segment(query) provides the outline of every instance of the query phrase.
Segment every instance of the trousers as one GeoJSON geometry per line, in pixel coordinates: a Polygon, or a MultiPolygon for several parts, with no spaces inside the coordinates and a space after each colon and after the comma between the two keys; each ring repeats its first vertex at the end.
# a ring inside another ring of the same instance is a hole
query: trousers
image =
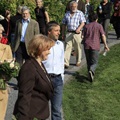
{"type": "Polygon", "coordinates": [[[54,90],[54,94],[51,100],[51,120],[62,120],[61,113],[62,103],[62,99],[63,87],[63,83],[62,76],[57,76],[55,77],[51,77],[52,82],[53,84],[54,90]]]}
{"type": "Polygon", "coordinates": [[[87,63],[87,67],[88,71],[92,71],[94,74],[98,63],[99,53],[99,51],[98,50],[86,49],[85,50],[85,54],[87,63]]]}
{"type": "Polygon", "coordinates": [[[73,46],[74,47],[76,55],[76,63],[80,63],[81,62],[82,54],[82,48],[81,44],[82,38],[81,37],[81,33],[79,34],[72,33],[68,32],[66,35],[65,44],[65,59],[64,57],[65,61],[65,65],[69,66],[70,57],[73,46]]]}

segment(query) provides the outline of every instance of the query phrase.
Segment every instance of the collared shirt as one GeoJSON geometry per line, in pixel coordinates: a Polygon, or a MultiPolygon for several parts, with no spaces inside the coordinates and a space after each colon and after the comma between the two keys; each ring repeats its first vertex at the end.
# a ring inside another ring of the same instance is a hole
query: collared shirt
{"type": "Polygon", "coordinates": [[[22,30],[21,34],[22,32],[21,38],[21,42],[25,42],[25,38],[24,40],[26,32],[26,31],[28,24],[30,21],[30,19],[26,20],[23,20],[22,18],[22,30]]]}
{"type": "Polygon", "coordinates": [[[48,59],[44,61],[43,62],[44,65],[46,69],[49,74],[51,73],[52,74],[56,74],[56,75],[65,73],[64,72],[64,46],[62,42],[58,40],[57,40],[55,44],[50,50],[50,54],[48,55],[48,59]]]}
{"type": "Polygon", "coordinates": [[[82,22],[86,22],[84,15],[82,11],[77,10],[71,18],[71,16],[70,11],[67,11],[62,21],[62,25],[63,24],[67,25],[67,29],[70,31],[75,31],[79,26],[82,22]]]}
{"type": "Polygon", "coordinates": [[[102,25],[96,22],[92,22],[90,23],[85,25],[84,28],[83,33],[84,39],[84,43],[85,49],[100,50],[100,35],[101,37],[104,33],[105,36],[105,33],[103,29],[102,25]]]}

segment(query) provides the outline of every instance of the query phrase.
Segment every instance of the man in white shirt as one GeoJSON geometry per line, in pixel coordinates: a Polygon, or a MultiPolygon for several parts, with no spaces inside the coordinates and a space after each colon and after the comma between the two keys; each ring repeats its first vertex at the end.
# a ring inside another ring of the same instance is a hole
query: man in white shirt
{"type": "Polygon", "coordinates": [[[45,62],[44,60],[43,63],[47,71],[51,78],[53,84],[54,90],[54,95],[51,100],[51,119],[54,120],[62,120],[61,115],[62,100],[63,84],[64,65],[64,46],[62,42],[58,40],[60,33],[60,28],[59,24],[54,21],[52,21],[47,24],[47,29],[48,37],[56,41],[55,45],[50,49],[50,55],[49,53],[48,58],[45,62]]]}

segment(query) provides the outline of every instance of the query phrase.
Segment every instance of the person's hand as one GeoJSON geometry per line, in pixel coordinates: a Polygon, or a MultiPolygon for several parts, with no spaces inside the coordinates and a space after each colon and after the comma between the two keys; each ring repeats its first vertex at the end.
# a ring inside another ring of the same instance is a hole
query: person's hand
{"type": "Polygon", "coordinates": [[[110,50],[108,46],[106,45],[104,49],[107,51],[109,51],[110,50]]]}
{"type": "Polygon", "coordinates": [[[75,33],[76,32],[78,34],[81,32],[80,29],[76,29],[75,33]]]}

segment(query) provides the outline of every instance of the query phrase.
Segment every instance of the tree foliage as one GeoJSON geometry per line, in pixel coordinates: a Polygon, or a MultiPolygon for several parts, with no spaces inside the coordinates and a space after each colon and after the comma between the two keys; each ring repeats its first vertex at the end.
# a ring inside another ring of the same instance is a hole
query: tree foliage
{"type": "MultiPolygon", "coordinates": [[[[58,22],[59,23],[61,23],[63,17],[65,12],[65,8],[67,3],[69,0],[44,0],[44,5],[49,14],[50,18],[50,20],[54,20],[58,22]]],[[[25,5],[29,7],[31,11],[31,17],[34,18],[35,18],[34,7],[35,9],[35,0],[0,0],[0,14],[3,14],[6,9],[9,9],[10,10],[12,15],[14,15],[16,13],[16,9],[18,5],[25,5]]],[[[100,0],[91,0],[91,2],[94,6],[94,9],[96,9],[96,8],[100,2],[100,0]]]]}

